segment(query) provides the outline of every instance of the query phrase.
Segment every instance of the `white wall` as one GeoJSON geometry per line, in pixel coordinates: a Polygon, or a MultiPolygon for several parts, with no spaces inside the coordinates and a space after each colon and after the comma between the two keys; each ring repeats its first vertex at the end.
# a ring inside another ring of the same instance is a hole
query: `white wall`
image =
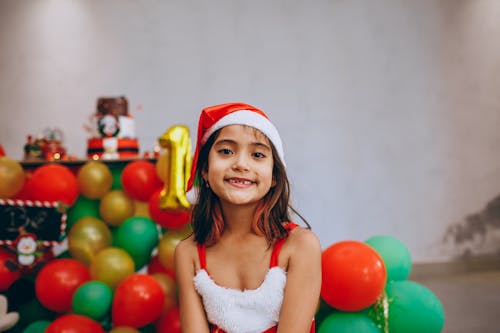
{"type": "Polygon", "coordinates": [[[484,217],[481,223],[486,229],[466,229],[465,216],[476,213],[485,217],[484,206],[500,193],[500,44],[500,3],[494,0],[400,1],[285,0],[223,1],[184,0],[152,1],[126,1],[0,0],[0,142],[11,157],[22,158],[22,147],[28,134],[37,134],[47,127],[58,127],[64,131],[69,153],[84,157],[86,135],[83,126],[94,111],[97,96],[126,95],[129,100],[142,150],[151,150],[157,137],[172,125],[185,124],[191,128],[193,140],[197,115],[203,106],[232,101],[243,101],[260,107],[270,114],[280,131],[285,143],[287,166],[292,180],[295,206],[306,216],[319,236],[324,247],[343,239],[363,240],[376,234],[388,234],[399,238],[408,246],[416,261],[445,260],[468,249],[475,253],[490,253],[499,250],[498,220],[484,217]],[[450,225],[458,225],[473,240],[443,240],[450,225]]]}

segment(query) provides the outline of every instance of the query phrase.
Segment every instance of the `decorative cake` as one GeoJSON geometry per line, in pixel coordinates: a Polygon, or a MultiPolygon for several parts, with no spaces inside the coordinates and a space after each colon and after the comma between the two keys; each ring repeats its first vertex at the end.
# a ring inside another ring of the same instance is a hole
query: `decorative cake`
{"type": "Polygon", "coordinates": [[[90,128],[91,136],[87,142],[87,157],[94,160],[101,159],[121,159],[136,158],[139,153],[139,144],[135,134],[135,125],[134,120],[128,112],[128,100],[123,96],[119,97],[102,97],[97,99],[97,109],[95,114],[91,119],[91,124],[90,128]]]}

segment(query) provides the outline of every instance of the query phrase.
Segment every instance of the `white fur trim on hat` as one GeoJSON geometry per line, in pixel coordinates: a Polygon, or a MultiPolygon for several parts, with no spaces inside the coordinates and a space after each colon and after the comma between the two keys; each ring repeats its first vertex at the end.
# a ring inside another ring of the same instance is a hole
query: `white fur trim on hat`
{"type": "Polygon", "coordinates": [[[263,133],[274,145],[283,164],[285,163],[284,156],[284,152],[282,142],[278,132],[274,125],[270,121],[269,119],[256,112],[248,110],[240,110],[228,114],[220,119],[211,127],[205,131],[201,141],[203,145],[214,132],[228,125],[246,125],[257,129],[263,133]]]}

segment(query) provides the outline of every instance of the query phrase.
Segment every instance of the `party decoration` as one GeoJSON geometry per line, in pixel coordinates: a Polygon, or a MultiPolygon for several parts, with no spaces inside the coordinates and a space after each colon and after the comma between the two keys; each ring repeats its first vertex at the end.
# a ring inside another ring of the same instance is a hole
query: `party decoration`
{"type": "Polygon", "coordinates": [[[90,281],[81,285],[75,292],[72,299],[73,312],[77,314],[83,315],[98,321],[105,317],[105,316],[110,310],[113,296],[113,292],[108,285],[100,281],[90,281]]]}
{"type": "Polygon", "coordinates": [[[157,226],[150,218],[135,216],[124,221],[118,228],[115,238],[115,242],[116,246],[126,250],[132,257],[135,263],[135,269],[137,270],[146,265],[150,260],[153,249],[157,246],[159,239],[159,234],[157,226]]]}
{"type": "Polygon", "coordinates": [[[141,216],[151,218],[149,212],[149,203],[136,200],[135,199],[134,204],[135,210],[133,215],[136,216],[141,216]]]}
{"type": "Polygon", "coordinates": [[[395,281],[388,284],[386,289],[389,306],[389,314],[388,319],[390,333],[419,333],[423,332],[430,333],[440,333],[443,327],[445,317],[442,304],[433,292],[425,286],[413,281],[405,280],[407,281],[395,281]]]}
{"type": "Polygon", "coordinates": [[[16,255],[0,247],[0,292],[3,292],[9,289],[9,288],[16,280],[20,278],[21,274],[19,270],[9,268],[9,263],[16,262],[16,255]]]}
{"type": "Polygon", "coordinates": [[[116,289],[112,305],[112,321],[115,326],[130,326],[136,328],[144,326],[151,323],[159,317],[163,308],[164,302],[164,292],[159,282],[151,276],[144,274],[135,274],[128,277],[121,282],[116,289]]]}
{"type": "Polygon", "coordinates": [[[68,167],[55,163],[50,163],[38,167],[33,173],[30,180],[30,194],[34,200],[54,202],[52,201],[60,201],[66,205],[70,206],[74,204],[79,194],[79,188],[77,178],[68,167]]]}
{"type": "Polygon", "coordinates": [[[46,329],[45,333],[105,333],[105,331],[100,324],[93,320],[85,316],[80,315],[76,314],[67,314],[58,318],[51,323],[46,329]]]}
{"type": "Polygon", "coordinates": [[[147,273],[151,275],[155,275],[153,274],[158,273],[166,274],[173,278],[175,281],[175,273],[173,269],[170,269],[166,267],[160,262],[158,254],[154,255],[153,255],[147,266],[147,273]]]}
{"type": "Polygon", "coordinates": [[[164,150],[164,152],[159,155],[156,162],[156,171],[157,175],[161,180],[163,183],[168,185],[170,172],[169,163],[170,159],[168,150],[164,150]]]}
{"type": "Polygon", "coordinates": [[[16,312],[8,312],[8,302],[7,297],[3,296],[5,295],[0,294],[0,332],[6,331],[7,330],[14,326],[18,322],[19,318],[19,314],[16,312]]]}
{"type": "Polygon", "coordinates": [[[39,320],[31,323],[26,327],[24,328],[23,333],[42,333],[46,332],[47,327],[51,324],[51,322],[47,320],[39,320]]]}
{"type": "Polygon", "coordinates": [[[382,259],[378,253],[368,245],[357,241],[342,241],[332,245],[323,251],[322,256],[322,277],[321,296],[327,303],[333,307],[343,311],[359,311],[375,303],[378,297],[382,294],[387,280],[387,273],[382,259]]]}
{"type": "Polygon", "coordinates": [[[89,217],[100,218],[99,207],[100,201],[96,199],[89,199],[83,196],[79,196],[76,201],[74,205],[69,208],[67,212],[67,232],[71,230],[72,227],[76,222],[85,217],[89,217]]]}
{"type": "Polygon", "coordinates": [[[108,285],[113,291],[121,281],[134,273],[134,262],[130,255],[125,250],[114,247],[108,247],[98,252],[97,254],[91,262],[90,267],[90,274],[92,279],[101,281],[108,285]]]}
{"type": "Polygon", "coordinates": [[[319,327],[318,333],[328,333],[332,332],[339,333],[380,333],[380,331],[376,324],[368,317],[362,314],[358,313],[334,312],[325,318],[319,327]]]}
{"type": "Polygon", "coordinates": [[[173,229],[177,229],[182,227],[189,223],[191,217],[191,213],[189,211],[179,210],[162,209],[160,206],[160,199],[161,191],[157,190],[151,197],[149,201],[149,213],[152,219],[157,223],[162,226],[166,228],[173,229]]]}
{"type": "Polygon", "coordinates": [[[150,197],[157,189],[161,188],[162,184],[156,173],[156,169],[153,163],[143,160],[137,160],[139,161],[134,161],[126,165],[122,172],[121,177],[122,184],[125,191],[130,197],[140,201],[148,201],[150,197]]]}
{"type": "Polygon", "coordinates": [[[164,307],[162,312],[165,312],[169,310],[178,305],[177,302],[177,286],[173,277],[167,274],[163,273],[155,273],[150,275],[157,280],[160,284],[163,290],[165,296],[164,307]]]}
{"type": "Polygon", "coordinates": [[[22,274],[28,274],[36,272],[46,261],[53,257],[51,250],[53,245],[59,244],[65,235],[66,225],[66,215],[63,210],[57,202],[41,202],[37,201],[7,200],[0,199],[0,231],[0,245],[4,245],[17,255],[17,259],[8,262],[10,270],[20,270],[22,274]]]}
{"type": "Polygon", "coordinates": [[[80,168],[77,175],[78,182],[81,194],[90,199],[97,199],[103,197],[106,193],[110,191],[113,181],[113,177],[111,172],[107,165],[98,161],[89,161],[80,168]]]}
{"type": "Polygon", "coordinates": [[[75,291],[80,285],[90,280],[90,276],[89,271],[85,265],[74,259],[54,259],[45,265],[38,274],[35,283],[35,289],[36,295],[41,304],[53,311],[60,313],[69,311],[72,307],[72,298],[75,291]]]}
{"type": "Polygon", "coordinates": [[[410,274],[412,266],[412,261],[410,253],[405,244],[398,239],[390,236],[373,236],[364,242],[375,249],[383,259],[387,272],[388,281],[395,281],[406,280],[410,274]]]}
{"type": "Polygon", "coordinates": [[[112,235],[107,225],[102,221],[93,217],[85,217],[81,219],[73,226],[68,235],[68,248],[71,256],[88,266],[97,253],[101,250],[111,245],[112,241],[112,235]]]}
{"type": "Polygon", "coordinates": [[[8,157],[0,156],[0,198],[5,199],[13,197],[15,195],[23,188],[25,177],[23,169],[20,163],[8,157]]]}
{"type": "Polygon", "coordinates": [[[101,200],[99,209],[100,215],[109,225],[114,226],[118,226],[125,220],[130,217],[134,215],[134,201],[124,192],[120,190],[114,190],[104,195],[104,196],[101,200]]]}
{"type": "Polygon", "coordinates": [[[157,333],[182,333],[182,329],[181,329],[179,309],[178,307],[174,307],[161,316],[159,320],[157,321],[155,326],[157,333]]]}
{"type": "Polygon", "coordinates": [[[158,245],[158,256],[159,260],[164,267],[169,270],[174,270],[174,255],[175,249],[178,243],[182,240],[188,237],[185,230],[183,229],[178,231],[176,230],[170,230],[164,233],[158,245]]]}
{"type": "Polygon", "coordinates": [[[116,327],[110,330],[109,333],[141,333],[140,331],[134,328],[126,326],[118,326],[120,327],[116,327]]]}
{"type": "Polygon", "coordinates": [[[169,156],[168,167],[169,171],[168,182],[161,192],[159,205],[161,209],[190,209],[190,204],[186,196],[186,190],[188,181],[191,174],[192,161],[191,152],[191,144],[189,130],[187,126],[173,126],[164,133],[158,140],[161,147],[169,151],[168,158],[169,156]]]}

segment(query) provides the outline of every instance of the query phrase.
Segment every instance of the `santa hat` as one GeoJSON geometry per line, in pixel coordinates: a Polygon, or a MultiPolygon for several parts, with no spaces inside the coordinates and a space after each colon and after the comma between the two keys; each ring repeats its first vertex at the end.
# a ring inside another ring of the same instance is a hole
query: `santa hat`
{"type": "Polygon", "coordinates": [[[208,139],[213,133],[222,128],[229,125],[246,125],[257,129],[265,135],[275,147],[281,161],[284,163],[284,154],[281,139],[277,130],[263,111],[245,103],[228,103],[209,107],[202,110],[199,120],[198,126],[196,150],[194,155],[190,179],[188,183],[187,190],[191,189],[196,175],[196,167],[198,160],[199,152],[208,139]]]}

